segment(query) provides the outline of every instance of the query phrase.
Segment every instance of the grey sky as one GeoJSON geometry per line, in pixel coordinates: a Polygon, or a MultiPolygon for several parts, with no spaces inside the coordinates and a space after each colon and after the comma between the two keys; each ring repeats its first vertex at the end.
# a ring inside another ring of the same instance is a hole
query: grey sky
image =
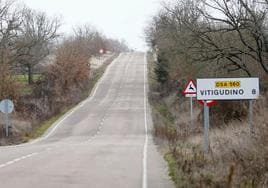
{"type": "Polygon", "coordinates": [[[160,5],[160,0],[74,0],[20,0],[24,3],[31,8],[44,11],[51,16],[62,16],[64,24],[62,30],[66,33],[70,33],[73,27],[77,25],[86,24],[91,24],[104,33],[106,36],[120,39],[122,38],[126,40],[131,47],[138,49],[144,49],[145,45],[143,35],[143,31],[146,24],[151,17],[156,11],[160,5]]]}

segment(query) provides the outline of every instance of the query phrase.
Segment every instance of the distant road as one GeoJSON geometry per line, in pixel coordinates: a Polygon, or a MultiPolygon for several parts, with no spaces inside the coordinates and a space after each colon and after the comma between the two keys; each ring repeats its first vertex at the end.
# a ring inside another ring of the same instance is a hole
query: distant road
{"type": "Polygon", "coordinates": [[[0,187],[3,188],[148,188],[169,188],[173,186],[167,175],[167,167],[152,140],[151,132],[152,128],[152,124],[149,107],[147,101],[147,77],[145,55],[144,53],[126,53],[120,55],[108,68],[103,77],[98,84],[91,97],[82,103],[60,121],[46,133],[42,139],[31,143],[13,147],[0,147],[0,187]]]}
{"type": "Polygon", "coordinates": [[[115,55],[115,53],[111,53],[109,54],[105,54],[100,56],[94,57],[93,56],[90,60],[90,68],[93,69],[97,69],[103,65],[107,60],[112,59],[115,55]]]}

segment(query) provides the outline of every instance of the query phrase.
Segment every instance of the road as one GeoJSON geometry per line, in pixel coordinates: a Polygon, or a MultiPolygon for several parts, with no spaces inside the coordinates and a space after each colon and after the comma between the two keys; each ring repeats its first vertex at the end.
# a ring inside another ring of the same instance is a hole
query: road
{"type": "Polygon", "coordinates": [[[124,53],[109,65],[104,75],[97,85],[91,96],[66,115],[49,130],[42,138],[26,144],[16,146],[0,147],[0,184],[1,188],[7,187],[12,188],[105,188],[169,188],[173,186],[168,176],[166,164],[153,142],[151,133],[152,127],[152,122],[150,114],[150,110],[147,100],[147,76],[146,59],[144,53],[124,53]]]}

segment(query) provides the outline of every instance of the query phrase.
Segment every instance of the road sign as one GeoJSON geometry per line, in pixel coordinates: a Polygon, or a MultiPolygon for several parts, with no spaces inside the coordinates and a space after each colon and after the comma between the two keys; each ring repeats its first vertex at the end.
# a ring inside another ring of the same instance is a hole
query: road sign
{"type": "Polygon", "coordinates": [[[189,94],[196,94],[197,92],[195,84],[193,80],[190,80],[187,84],[186,88],[184,89],[183,94],[186,94],[184,95],[189,94]]]}
{"type": "Polygon", "coordinates": [[[6,100],[2,100],[0,104],[0,111],[3,113],[7,114],[11,113],[14,109],[14,105],[12,101],[8,99],[4,99],[6,100]]]}
{"type": "MultiPolygon", "coordinates": [[[[207,100],[206,103],[207,106],[210,107],[216,104],[217,101],[215,100],[207,100]]],[[[198,101],[203,107],[205,105],[205,101],[202,100],[198,100],[198,101]]]]}
{"type": "Polygon", "coordinates": [[[197,99],[200,100],[232,100],[253,99],[257,99],[259,96],[259,78],[214,78],[212,79],[197,79],[197,99]]]}
{"type": "Polygon", "coordinates": [[[6,100],[2,100],[0,103],[0,111],[4,113],[5,115],[5,125],[6,123],[5,129],[6,135],[8,138],[9,134],[9,128],[11,128],[11,123],[8,116],[9,116],[9,115],[14,109],[14,105],[12,101],[8,99],[4,99],[6,100]]]}
{"type": "Polygon", "coordinates": [[[195,84],[193,80],[189,80],[187,84],[187,85],[183,91],[183,93],[186,97],[190,98],[190,120],[192,126],[193,118],[193,97],[196,97],[196,88],[195,84]]]}

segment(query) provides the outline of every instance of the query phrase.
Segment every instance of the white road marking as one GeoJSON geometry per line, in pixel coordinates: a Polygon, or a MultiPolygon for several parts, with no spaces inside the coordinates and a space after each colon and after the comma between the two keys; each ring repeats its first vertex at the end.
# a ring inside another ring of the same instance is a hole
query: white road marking
{"type": "Polygon", "coordinates": [[[20,161],[19,157],[18,159],[14,159],[14,162],[16,162],[20,161]]]}
{"type": "Polygon", "coordinates": [[[147,176],[147,161],[148,143],[148,133],[147,116],[147,96],[146,83],[147,65],[147,57],[146,59],[147,54],[145,52],[144,61],[144,116],[145,134],[145,141],[143,151],[143,165],[142,163],[143,169],[143,175],[142,184],[142,188],[146,188],[148,187],[147,176]]]}
{"type": "Polygon", "coordinates": [[[10,161],[4,164],[8,165],[7,166],[12,164],[16,162],[13,161],[10,161]]]}
{"type": "Polygon", "coordinates": [[[7,166],[11,165],[20,161],[34,156],[40,154],[36,152],[34,153],[32,153],[28,155],[23,156],[7,162],[3,164],[0,164],[0,168],[3,168],[7,166]]]}

